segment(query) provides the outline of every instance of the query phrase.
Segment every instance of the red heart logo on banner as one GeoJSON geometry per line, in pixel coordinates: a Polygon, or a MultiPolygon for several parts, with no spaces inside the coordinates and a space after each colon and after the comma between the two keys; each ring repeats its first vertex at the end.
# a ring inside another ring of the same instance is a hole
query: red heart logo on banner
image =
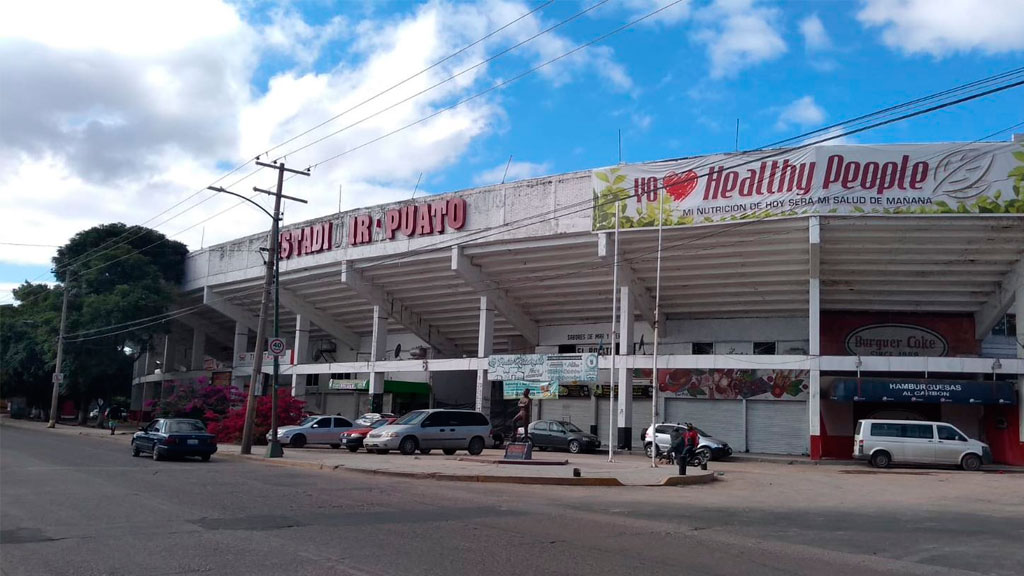
{"type": "Polygon", "coordinates": [[[680,202],[686,199],[696,188],[698,181],[698,174],[691,170],[681,174],[674,172],[670,172],[663,177],[663,187],[676,202],[680,202]]]}

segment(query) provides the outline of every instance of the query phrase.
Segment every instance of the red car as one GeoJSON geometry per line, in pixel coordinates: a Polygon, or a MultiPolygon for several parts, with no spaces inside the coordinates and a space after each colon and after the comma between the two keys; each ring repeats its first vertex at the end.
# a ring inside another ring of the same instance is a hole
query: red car
{"type": "Polygon", "coordinates": [[[364,440],[371,430],[377,428],[396,422],[397,418],[382,418],[375,421],[369,426],[362,428],[354,428],[339,435],[339,442],[351,452],[356,452],[363,447],[364,440]]]}

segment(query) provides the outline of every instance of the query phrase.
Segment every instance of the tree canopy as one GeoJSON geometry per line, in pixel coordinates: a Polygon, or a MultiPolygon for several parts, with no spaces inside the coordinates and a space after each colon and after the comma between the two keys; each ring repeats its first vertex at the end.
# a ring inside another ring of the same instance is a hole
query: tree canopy
{"type": "Polygon", "coordinates": [[[13,292],[18,305],[2,307],[0,375],[4,396],[24,395],[32,402],[40,402],[47,397],[54,366],[62,298],[65,289],[70,289],[64,355],[64,396],[73,399],[83,409],[95,398],[109,398],[129,394],[134,360],[151,348],[155,335],[170,331],[168,323],[161,318],[139,321],[166,313],[172,305],[184,273],[184,263],[188,250],[184,244],[168,239],[160,232],[143,227],[115,223],[96,226],[78,233],[65,245],[59,248],[53,260],[53,272],[60,284],[55,287],[27,282],[13,292]]]}

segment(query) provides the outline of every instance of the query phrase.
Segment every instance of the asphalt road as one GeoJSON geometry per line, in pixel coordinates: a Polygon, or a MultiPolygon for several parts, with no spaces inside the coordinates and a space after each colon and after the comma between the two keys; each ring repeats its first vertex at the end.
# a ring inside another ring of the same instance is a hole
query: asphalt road
{"type": "Polygon", "coordinates": [[[818,511],[750,508],[740,499],[728,505],[701,503],[701,493],[718,487],[614,489],[470,484],[374,477],[352,473],[308,470],[214,457],[214,461],[155,462],[147,458],[131,459],[123,442],[4,426],[0,435],[0,572],[4,575],[130,575],[161,576],[173,574],[276,575],[535,575],[539,574],[632,575],[824,574],[828,575],[1018,573],[1024,564],[1024,518],[974,514],[960,511],[868,510],[832,506],[818,511]]]}

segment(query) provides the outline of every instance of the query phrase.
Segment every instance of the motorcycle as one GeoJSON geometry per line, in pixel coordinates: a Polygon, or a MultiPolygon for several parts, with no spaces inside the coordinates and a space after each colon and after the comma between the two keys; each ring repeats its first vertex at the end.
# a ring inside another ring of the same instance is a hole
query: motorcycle
{"type": "MultiPolygon", "coordinates": [[[[706,465],[710,461],[711,457],[710,451],[705,448],[698,448],[690,453],[687,463],[688,467],[700,468],[706,465]]],[[[669,451],[664,451],[659,450],[657,457],[660,463],[671,465],[676,465],[676,453],[669,451]]]]}

